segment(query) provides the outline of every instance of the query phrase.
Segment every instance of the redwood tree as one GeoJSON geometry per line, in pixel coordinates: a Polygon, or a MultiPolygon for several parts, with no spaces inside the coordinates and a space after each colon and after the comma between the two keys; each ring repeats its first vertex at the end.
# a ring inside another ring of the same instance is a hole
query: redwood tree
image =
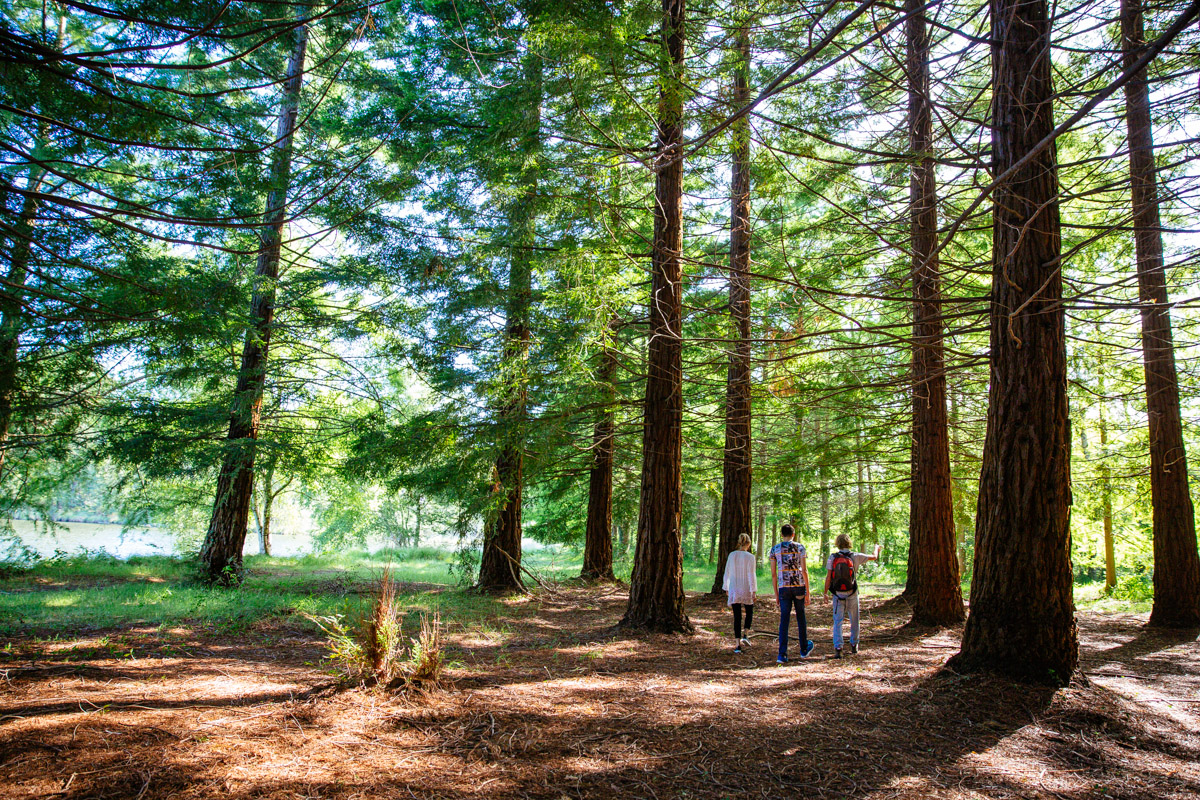
{"type": "MultiPolygon", "coordinates": [[[[742,115],[732,126],[732,171],[729,299],[732,324],[732,342],[727,379],[725,419],[725,436],[718,561],[711,592],[715,594],[722,591],[724,569],[729,553],[735,549],[740,534],[751,534],[752,449],[751,434],[751,340],[750,237],[750,139],[749,115],[742,115]]],[[[749,30],[744,21],[737,33],[737,62],[734,73],[733,106],[739,109],[750,100],[748,77],[750,58],[749,30]]]]}
{"type": "MultiPolygon", "coordinates": [[[[588,579],[614,580],[611,525],[612,519],[614,437],[613,381],[617,365],[615,354],[606,339],[597,374],[598,381],[604,394],[605,405],[600,411],[594,430],[591,468],[589,480],[589,497],[585,533],[585,545],[581,577],[588,579]]],[[[615,327],[610,323],[609,331],[615,327]]]]}
{"type": "Polygon", "coordinates": [[[909,524],[910,547],[905,595],[913,610],[912,623],[942,626],[957,623],[965,617],[956,552],[950,465],[939,260],[937,254],[937,202],[930,92],[929,65],[930,37],[922,0],[906,0],[906,19],[909,137],[913,162],[910,180],[910,218],[911,274],[913,305],[911,482],[909,524]]]}
{"type": "Polygon", "coordinates": [[[993,218],[989,403],[976,520],[976,548],[970,610],[960,651],[951,662],[956,669],[992,669],[1017,678],[1066,685],[1075,669],[1078,657],[1070,555],[1070,454],[1056,146],[1052,143],[1038,151],[1036,145],[1053,131],[1049,12],[1046,0],[991,0],[991,48],[993,75],[992,132],[993,218]]]}
{"type": "Polygon", "coordinates": [[[260,421],[270,340],[272,332],[283,229],[286,218],[291,175],[293,138],[296,128],[308,38],[308,24],[298,24],[294,29],[293,48],[286,69],[281,107],[269,173],[269,187],[256,264],[254,289],[250,312],[250,327],[244,344],[231,411],[227,447],[218,478],[213,511],[200,556],[209,579],[222,582],[240,582],[242,570],[242,552],[246,536],[253,490],[255,447],[260,421]]]}
{"type": "MultiPolygon", "coordinates": [[[[1124,86],[1126,104],[1136,264],[1141,308],[1143,355],[1149,425],[1154,562],[1154,601],[1149,624],[1158,627],[1200,627],[1200,572],[1193,504],[1190,497],[1165,267],[1153,146],[1151,110],[1145,69],[1136,73],[1124,86]]],[[[1122,64],[1129,71],[1136,63],[1145,44],[1143,10],[1140,0],[1121,0],[1122,64]]]]}
{"type": "Polygon", "coordinates": [[[654,170],[656,174],[649,316],[648,369],[644,407],[643,454],[638,532],[628,606],[621,624],[625,627],[689,632],[693,629],[686,613],[682,577],[681,520],[682,492],[682,293],[681,281],[682,217],[682,132],[685,0],[662,0],[662,47],[665,58],[661,77],[654,170]]]}
{"type": "Polygon", "coordinates": [[[521,556],[525,434],[527,417],[528,374],[527,363],[530,341],[529,321],[531,308],[533,256],[536,238],[538,174],[541,143],[542,62],[538,55],[527,52],[523,60],[524,83],[531,95],[522,129],[513,146],[524,157],[518,180],[519,194],[509,212],[510,251],[504,352],[501,366],[499,419],[500,447],[494,470],[495,507],[485,526],[484,543],[480,568],[479,587],[494,591],[523,590],[520,569],[521,556]]]}

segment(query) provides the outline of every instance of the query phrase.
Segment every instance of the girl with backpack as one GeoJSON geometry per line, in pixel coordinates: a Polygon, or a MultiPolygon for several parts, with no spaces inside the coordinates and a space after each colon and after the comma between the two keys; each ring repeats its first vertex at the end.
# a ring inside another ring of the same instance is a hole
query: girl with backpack
{"type": "Polygon", "coordinates": [[[750,641],[742,635],[742,616],[745,611],[745,629],[748,634],[751,627],[757,587],[757,567],[756,560],[750,551],[751,539],[747,533],[743,533],[739,536],[737,549],[729,554],[724,573],[723,587],[727,593],[727,602],[733,611],[734,623],[735,653],[741,653],[743,649],[750,648],[750,641]]]}
{"type": "Polygon", "coordinates": [[[838,550],[830,555],[826,563],[827,572],[824,591],[827,596],[832,592],[833,615],[833,642],[836,660],[842,658],[843,642],[843,622],[848,611],[850,619],[850,653],[858,653],[859,623],[859,599],[857,581],[858,569],[865,563],[878,560],[883,544],[876,544],[874,555],[851,551],[851,538],[845,534],[839,534],[835,539],[838,550]]]}

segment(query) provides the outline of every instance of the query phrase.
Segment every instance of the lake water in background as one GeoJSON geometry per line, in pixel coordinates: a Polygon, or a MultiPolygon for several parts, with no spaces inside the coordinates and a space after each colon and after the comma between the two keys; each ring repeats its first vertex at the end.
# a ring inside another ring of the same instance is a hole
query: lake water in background
{"type": "MultiPolygon", "coordinates": [[[[44,557],[52,556],[57,550],[75,554],[81,550],[95,551],[102,549],[109,554],[121,558],[146,555],[179,555],[176,540],[167,529],[156,527],[126,527],[116,524],[105,524],[70,522],[57,523],[53,528],[25,520],[11,520],[13,529],[20,540],[44,557]]],[[[271,534],[272,554],[282,556],[298,556],[313,553],[313,539],[311,533],[282,532],[271,534]]],[[[421,545],[446,550],[455,550],[458,546],[458,537],[453,534],[430,534],[422,537],[421,545]]],[[[247,538],[243,554],[252,555],[259,552],[258,536],[252,529],[247,538]]],[[[527,550],[537,550],[544,546],[526,538],[522,546],[527,550]]],[[[384,546],[384,542],[372,542],[368,548],[374,550],[384,546]]],[[[5,547],[0,542],[0,555],[5,547]]]]}
{"type": "MultiPolygon", "coordinates": [[[[145,555],[179,555],[176,540],[167,529],[156,527],[126,527],[116,524],[105,524],[70,522],[58,523],[52,527],[25,520],[12,520],[14,531],[22,543],[34,549],[42,556],[50,556],[59,550],[72,553],[82,550],[103,550],[111,555],[121,558],[145,555]]],[[[274,554],[285,556],[301,555],[312,551],[312,537],[306,534],[300,536],[281,534],[272,536],[272,549],[274,554]]],[[[248,556],[259,551],[257,535],[252,532],[247,538],[245,552],[248,556]]]]}

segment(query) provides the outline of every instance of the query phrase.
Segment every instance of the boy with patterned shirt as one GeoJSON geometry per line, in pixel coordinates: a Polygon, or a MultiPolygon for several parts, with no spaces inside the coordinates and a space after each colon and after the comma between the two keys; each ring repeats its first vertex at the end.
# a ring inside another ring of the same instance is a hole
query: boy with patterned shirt
{"type": "Polygon", "coordinates": [[[804,546],[794,541],[794,527],[790,524],[784,524],[780,531],[782,541],[771,549],[769,557],[771,565],[773,587],[781,614],[778,638],[779,644],[777,663],[784,664],[788,662],[787,654],[790,616],[793,606],[797,617],[801,653],[800,658],[804,659],[811,653],[814,646],[812,641],[807,639],[805,606],[809,599],[806,553],[804,546]]]}

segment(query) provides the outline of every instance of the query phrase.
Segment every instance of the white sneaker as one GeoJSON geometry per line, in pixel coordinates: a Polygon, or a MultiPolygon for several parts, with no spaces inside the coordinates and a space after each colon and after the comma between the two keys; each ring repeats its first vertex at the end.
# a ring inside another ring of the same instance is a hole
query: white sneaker
{"type": "Polygon", "coordinates": [[[748,649],[752,646],[750,640],[747,638],[742,638],[740,641],[740,647],[743,649],[748,649]]]}

